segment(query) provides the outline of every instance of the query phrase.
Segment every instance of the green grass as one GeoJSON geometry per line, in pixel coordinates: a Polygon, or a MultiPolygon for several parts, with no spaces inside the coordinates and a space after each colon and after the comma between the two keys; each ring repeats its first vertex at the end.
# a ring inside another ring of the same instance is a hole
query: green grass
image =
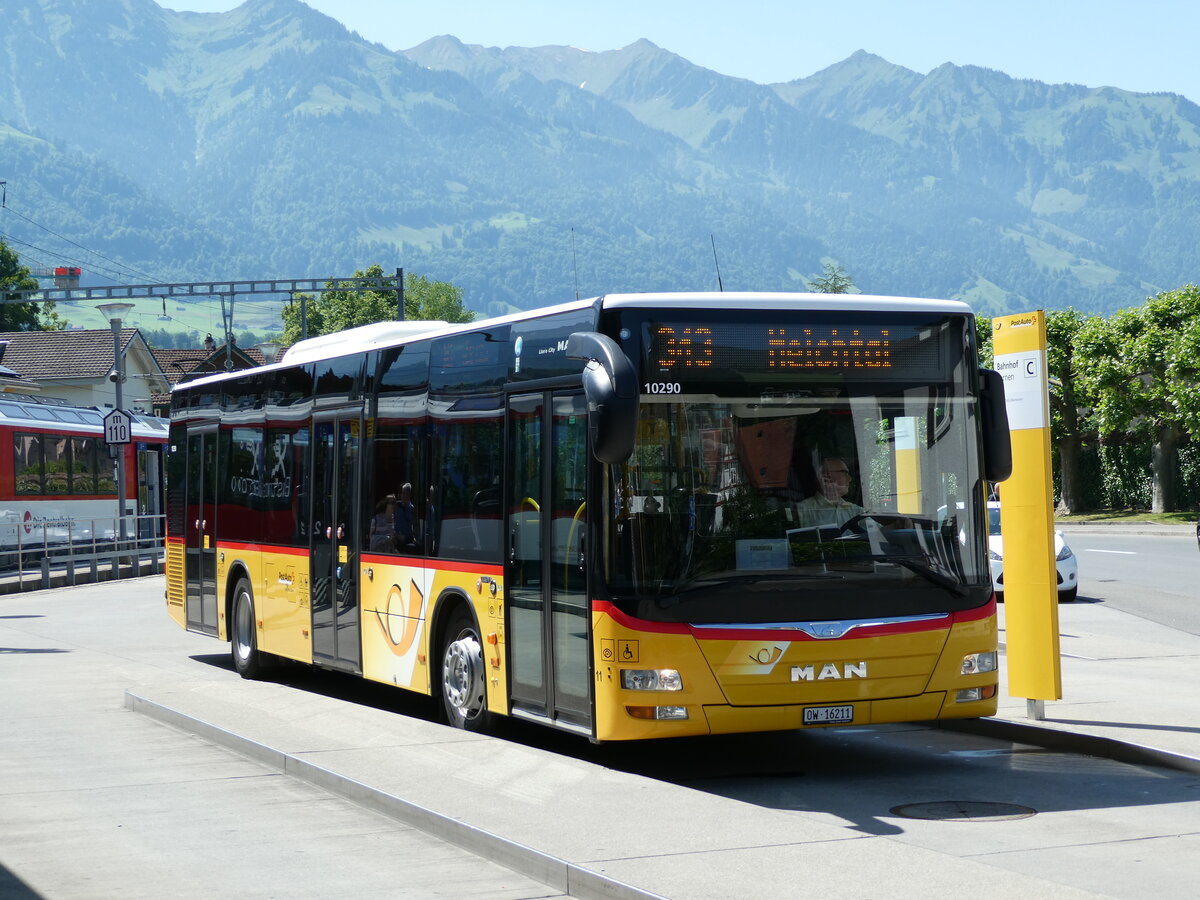
{"type": "Polygon", "coordinates": [[[1102,510],[1084,514],[1064,516],[1056,515],[1054,521],[1062,523],[1149,523],[1175,525],[1184,524],[1195,524],[1200,516],[1196,511],[1187,511],[1163,513],[1153,513],[1136,510],[1102,510]]]}

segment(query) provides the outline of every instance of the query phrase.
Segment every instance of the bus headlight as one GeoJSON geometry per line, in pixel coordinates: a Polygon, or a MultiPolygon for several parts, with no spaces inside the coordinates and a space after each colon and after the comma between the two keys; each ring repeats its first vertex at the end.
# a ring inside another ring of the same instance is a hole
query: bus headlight
{"type": "Polygon", "coordinates": [[[987,685],[987,686],[964,689],[957,691],[956,696],[956,702],[972,702],[991,699],[996,695],[996,685],[987,685]]]}
{"type": "Polygon", "coordinates": [[[994,650],[980,653],[969,654],[963,657],[960,674],[965,675],[973,675],[997,671],[997,654],[994,650]]]}
{"type": "Polygon", "coordinates": [[[673,669],[649,669],[645,670],[621,669],[621,683],[623,688],[627,690],[646,691],[682,691],[682,680],[678,671],[673,669]]]}
{"type": "Polygon", "coordinates": [[[627,706],[626,711],[631,717],[652,720],[687,720],[689,717],[687,708],[682,706],[665,706],[649,707],[627,706]]]}

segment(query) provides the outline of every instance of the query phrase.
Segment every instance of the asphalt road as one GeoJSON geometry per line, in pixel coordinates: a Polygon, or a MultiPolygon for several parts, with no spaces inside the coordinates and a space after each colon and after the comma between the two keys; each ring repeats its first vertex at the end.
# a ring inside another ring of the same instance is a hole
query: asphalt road
{"type": "Polygon", "coordinates": [[[1098,529],[1079,531],[1065,528],[1064,533],[1079,562],[1079,602],[1098,602],[1160,624],[1200,636],[1200,554],[1194,534],[1178,533],[1158,534],[1106,533],[1098,529]]]}

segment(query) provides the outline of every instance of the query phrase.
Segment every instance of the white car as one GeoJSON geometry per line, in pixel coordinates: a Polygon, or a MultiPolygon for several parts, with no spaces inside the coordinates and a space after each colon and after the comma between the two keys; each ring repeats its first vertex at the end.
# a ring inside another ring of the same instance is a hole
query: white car
{"type": "MultiPolygon", "coordinates": [[[[1078,566],[1077,559],[1067,544],[1061,531],[1055,531],[1054,540],[1056,559],[1058,599],[1062,601],[1074,601],[1077,595],[1078,581],[1078,566]]],[[[1003,601],[1003,540],[1000,527],[1000,504],[996,502],[988,502],[989,552],[991,575],[998,601],[1003,601]]]]}

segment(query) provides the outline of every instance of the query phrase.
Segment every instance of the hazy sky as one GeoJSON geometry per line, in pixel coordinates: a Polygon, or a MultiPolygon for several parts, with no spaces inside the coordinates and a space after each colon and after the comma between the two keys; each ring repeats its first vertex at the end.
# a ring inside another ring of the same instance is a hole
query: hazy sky
{"type": "MultiPolygon", "coordinates": [[[[569,45],[595,51],[617,49],[642,38],[720,73],[768,83],[808,76],[862,48],[922,74],[945,62],[999,69],[1013,76],[1053,83],[1069,82],[1093,86],[1110,85],[1139,92],[1171,91],[1200,103],[1200,67],[1195,60],[1194,42],[1200,31],[1200,5],[1176,0],[1019,0],[968,2],[961,0],[743,0],[606,0],[602,3],[579,0],[419,0],[305,0],[368,39],[394,50],[408,49],[435,35],[451,34],[467,43],[495,46],[569,45]]],[[[157,0],[164,7],[206,12],[226,11],[240,5],[236,0],[157,0]]]]}

